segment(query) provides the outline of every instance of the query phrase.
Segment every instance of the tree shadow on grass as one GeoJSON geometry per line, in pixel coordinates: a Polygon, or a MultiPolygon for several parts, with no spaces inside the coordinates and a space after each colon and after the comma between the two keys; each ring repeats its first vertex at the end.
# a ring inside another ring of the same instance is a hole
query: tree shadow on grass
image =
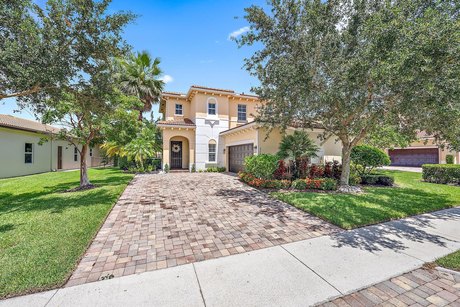
{"type": "Polygon", "coordinates": [[[281,195],[281,198],[297,207],[313,213],[339,226],[347,228],[353,228],[401,218],[409,216],[442,209],[455,205],[455,202],[450,199],[448,195],[432,193],[416,189],[404,188],[368,188],[364,194],[355,195],[349,194],[295,193],[290,193],[285,195],[281,195]]]}
{"type": "Polygon", "coordinates": [[[16,225],[9,223],[7,224],[0,225],[0,233],[2,233],[10,231],[14,229],[16,225]]]}
{"type": "Polygon", "coordinates": [[[337,243],[336,247],[348,246],[373,252],[382,250],[383,248],[387,248],[398,251],[402,251],[408,248],[404,241],[408,240],[412,242],[421,243],[430,243],[442,247],[446,247],[449,242],[460,242],[447,238],[443,235],[437,234],[433,221],[455,221],[456,225],[460,225],[460,208],[457,207],[417,216],[409,218],[361,228],[345,232],[334,234],[332,237],[337,243]]]}
{"type": "Polygon", "coordinates": [[[0,215],[20,212],[43,211],[49,211],[49,213],[60,213],[67,209],[88,206],[95,206],[107,203],[109,199],[114,203],[117,195],[115,195],[109,191],[100,189],[94,189],[81,193],[77,192],[73,193],[54,194],[34,193],[23,193],[18,196],[10,193],[0,193],[0,199],[6,198],[8,199],[0,204],[0,215]]]}

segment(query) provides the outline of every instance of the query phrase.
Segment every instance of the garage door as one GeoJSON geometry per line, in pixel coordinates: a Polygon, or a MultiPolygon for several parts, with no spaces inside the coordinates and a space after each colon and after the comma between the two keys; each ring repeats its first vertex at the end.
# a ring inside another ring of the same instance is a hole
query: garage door
{"type": "Polygon", "coordinates": [[[243,170],[244,168],[244,158],[253,154],[253,144],[251,143],[252,144],[247,144],[235,146],[232,146],[228,147],[229,153],[229,171],[232,172],[236,173],[243,170]]]}
{"type": "Polygon", "coordinates": [[[420,166],[424,164],[439,164],[438,148],[424,148],[422,149],[400,149],[390,150],[389,153],[391,160],[391,165],[398,166],[420,166]]]}

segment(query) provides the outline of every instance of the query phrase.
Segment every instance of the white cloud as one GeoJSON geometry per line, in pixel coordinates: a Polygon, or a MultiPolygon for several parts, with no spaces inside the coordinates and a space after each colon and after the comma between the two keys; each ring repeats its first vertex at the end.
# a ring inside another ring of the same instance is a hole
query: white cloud
{"type": "Polygon", "coordinates": [[[243,27],[230,33],[228,37],[228,40],[234,39],[243,34],[249,31],[250,29],[250,27],[248,26],[244,26],[246,27],[243,27]]]}
{"type": "Polygon", "coordinates": [[[169,75],[165,75],[159,79],[161,80],[165,83],[169,83],[174,81],[173,77],[169,75]]]}

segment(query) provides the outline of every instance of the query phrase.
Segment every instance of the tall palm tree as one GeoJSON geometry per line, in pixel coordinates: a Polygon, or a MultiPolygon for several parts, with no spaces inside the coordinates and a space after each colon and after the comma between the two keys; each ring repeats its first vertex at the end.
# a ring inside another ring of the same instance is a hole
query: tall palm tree
{"type": "Polygon", "coordinates": [[[144,104],[139,110],[139,120],[143,120],[143,112],[151,111],[152,105],[159,102],[160,95],[163,90],[164,83],[160,78],[162,72],[159,66],[160,62],[159,58],[153,59],[147,51],[143,51],[135,54],[131,54],[128,58],[119,59],[116,76],[118,80],[120,88],[125,94],[136,96],[144,104]]]}
{"type": "Polygon", "coordinates": [[[279,146],[278,156],[283,159],[292,161],[294,162],[295,170],[297,177],[301,176],[300,175],[300,165],[301,161],[307,159],[307,162],[312,158],[317,156],[317,152],[319,148],[309,137],[307,133],[303,131],[296,130],[292,135],[285,135],[282,139],[279,146]]]}

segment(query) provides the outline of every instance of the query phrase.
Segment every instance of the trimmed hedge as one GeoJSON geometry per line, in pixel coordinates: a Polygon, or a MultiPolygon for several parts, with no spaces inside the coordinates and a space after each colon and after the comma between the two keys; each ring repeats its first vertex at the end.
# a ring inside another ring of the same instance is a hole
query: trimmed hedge
{"type": "Polygon", "coordinates": [[[368,185],[378,185],[389,186],[393,186],[394,182],[394,177],[386,175],[378,174],[369,174],[365,175],[361,175],[361,184],[368,185]]]}
{"type": "Polygon", "coordinates": [[[421,166],[423,171],[422,176],[423,180],[427,182],[445,184],[449,183],[454,184],[460,184],[460,165],[456,164],[425,164],[421,166]]]}

